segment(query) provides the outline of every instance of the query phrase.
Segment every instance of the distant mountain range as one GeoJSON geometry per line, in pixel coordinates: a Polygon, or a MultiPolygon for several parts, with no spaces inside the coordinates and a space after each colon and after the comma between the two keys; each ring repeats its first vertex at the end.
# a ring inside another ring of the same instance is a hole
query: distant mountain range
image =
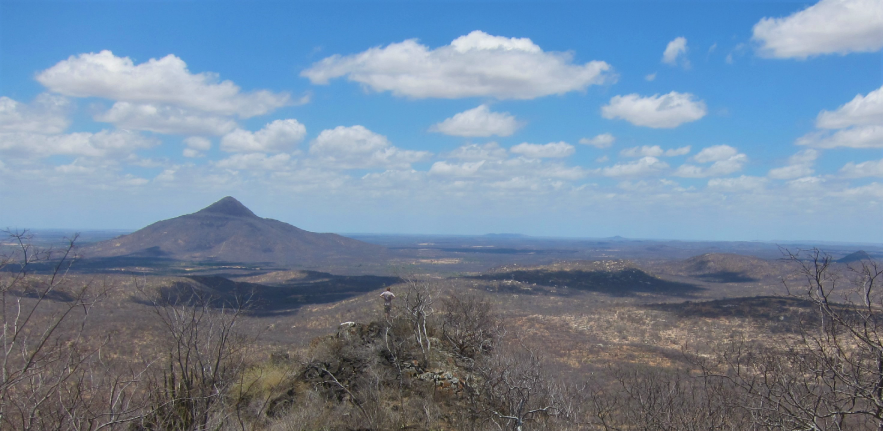
{"type": "Polygon", "coordinates": [[[83,247],[82,254],[88,258],[111,257],[145,257],[195,261],[210,261],[250,263],[263,262],[281,264],[311,264],[343,259],[354,261],[375,261],[386,255],[386,248],[330,233],[313,233],[273,219],[259,217],[233,197],[228,196],[197,212],[154,223],[133,233],[83,247]]]}

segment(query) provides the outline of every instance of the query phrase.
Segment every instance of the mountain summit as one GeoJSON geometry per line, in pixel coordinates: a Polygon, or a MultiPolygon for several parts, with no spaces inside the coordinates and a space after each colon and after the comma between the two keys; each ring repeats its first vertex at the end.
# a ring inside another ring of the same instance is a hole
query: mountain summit
{"type": "Polygon", "coordinates": [[[227,196],[205,208],[193,214],[195,215],[204,214],[211,214],[238,217],[243,217],[260,218],[232,196],[227,196]]]}
{"type": "Polygon", "coordinates": [[[180,260],[254,263],[261,262],[291,265],[316,264],[330,261],[367,262],[376,260],[385,253],[385,248],[330,233],[316,233],[303,230],[283,222],[258,216],[233,197],[228,196],[197,212],[154,223],[133,233],[85,247],[82,252],[88,257],[160,257],[180,260]]]}

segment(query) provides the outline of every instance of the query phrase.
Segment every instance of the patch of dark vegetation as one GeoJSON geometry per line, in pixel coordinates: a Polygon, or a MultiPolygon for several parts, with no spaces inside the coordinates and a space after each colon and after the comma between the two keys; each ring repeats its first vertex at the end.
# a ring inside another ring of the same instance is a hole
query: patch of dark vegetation
{"type": "Polygon", "coordinates": [[[162,302],[174,304],[186,303],[194,297],[201,298],[214,308],[223,308],[248,303],[248,314],[259,317],[280,316],[294,313],[303,305],[333,303],[401,282],[398,277],[364,276],[341,276],[313,271],[303,271],[307,276],[272,285],[234,281],[224,277],[213,275],[184,277],[185,281],[180,281],[161,288],[159,294],[162,302]]]}
{"type": "Polygon", "coordinates": [[[490,233],[484,235],[485,237],[496,238],[530,238],[530,236],[529,235],[514,233],[490,233]]]}
{"type": "Polygon", "coordinates": [[[759,281],[763,279],[775,278],[784,272],[788,273],[791,269],[783,266],[783,262],[772,261],[749,256],[727,253],[710,253],[690,258],[666,268],[666,272],[694,277],[710,282],[721,283],[738,283],[759,281]]]}
{"type": "Polygon", "coordinates": [[[153,246],[131,253],[125,257],[146,257],[150,258],[153,257],[158,258],[165,257],[169,257],[168,253],[163,251],[159,246],[153,246]]]}
{"type": "Polygon", "coordinates": [[[755,297],[731,298],[699,302],[689,301],[681,303],[655,304],[647,305],[648,308],[671,312],[681,317],[693,317],[716,318],[730,317],[749,318],[764,320],[781,320],[794,318],[797,314],[812,310],[814,305],[810,300],[778,296],[757,296],[755,297]]]}
{"type": "Polygon", "coordinates": [[[35,299],[69,303],[74,301],[75,297],[67,292],[56,290],[51,290],[31,288],[29,288],[22,290],[9,290],[8,293],[14,296],[35,299]]]}
{"type": "MultiPolygon", "coordinates": [[[[234,271],[239,272],[226,274],[230,276],[243,276],[242,272],[253,273],[257,272],[261,273],[276,269],[271,263],[242,263],[222,261],[185,261],[162,257],[138,256],[121,256],[117,257],[76,259],[76,264],[69,269],[70,273],[84,274],[123,274],[171,276],[197,273],[202,274],[225,275],[220,273],[234,271]]],[[[29,264],[28,271],[36,274],[49,274],[54,270],[58,262],[54,260],[29,264]]],[[[8,272],[16,270],[16,268],[6,267],[0,270],[8,272]]]]}
{"type": "Polygon", "coordinates": [[[731,271],[727,271],[720,271],[695,275],[694,277],[707,282],[720,283],[744,283],[761,281],[757,278],[751,277],[739,272],[731,271]]]}
{"type": "MultiPolygon", "coordinates": [[[[807,299],[779,296],[757,296],[751,297],[731,298],[699,302],[689,301],[681,303],[655,304],[647,305],[648,308],[670,312],[684,318],[747,318],[776,324],[770,326],[770,330],[774,332],[789,331],[797,331],[806,320],[818,312],[818,304],[807,299]]],[[[848,318],[856,308],[841,304],[831,304],[832,309],[840,313],[848,318]]],[[[883,314],[878,317],[883,319],[883,314]]]]}
{"type": "Polygon", "coordinates": [[[602,270],[568,269],[539,269],[518,270],[479,275],[470,278],[489,281],[499,281],[503,282],[501,291],[509,291],[513,282],[523,285],[555,287],[558,294],[565,294],[570,289],[581,291],[599,292],[615,296],[629,296],[639,293],[647,293],[676,296],[689,296],[705,289],[696,285],[660,279],[636,268],[623,268],[610,271],[602,270]]]}
{"type": "Polygon", "coordinates": [[[486,247],[398,247],[391,247],[390,250],[413,250],[430,249],[444,252],[455,253],[471,253],[494,254],[534,255],[570,254],[578,253],[578,250],[554,249],[524,249],[508,248],[486,247]]]}

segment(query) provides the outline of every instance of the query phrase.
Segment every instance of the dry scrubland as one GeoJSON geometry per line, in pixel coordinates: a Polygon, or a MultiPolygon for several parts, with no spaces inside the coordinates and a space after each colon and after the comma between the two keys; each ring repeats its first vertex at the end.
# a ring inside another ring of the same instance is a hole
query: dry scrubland
{"type": "MultiPolygon", "coordinates": [[[[883,353],[880,331],[879,269],[869,260],[847,267],[814,254],[776,261],[733,255],[705,255],[678,262],[577,261],[538,266],[506,265],[481,273],[452,276],[403,272],[398,277],[340,276],[308,271],[281,271],[235,278],[73,274],[66,272],[68,259],[53,274],[22,272],[22,253],[7,257],[2,277],[3,321],[2,429],[149,429],[153,430],[246,429],[288,430],[483,429],[627,430],[640,429],[877,429],[883,421],[883,353]],[[397,295],[391,319],[384,318],[378,294],[388,284],[397,295]]],[[[25,247],[31,260],[50,258],[25,247]]]]}

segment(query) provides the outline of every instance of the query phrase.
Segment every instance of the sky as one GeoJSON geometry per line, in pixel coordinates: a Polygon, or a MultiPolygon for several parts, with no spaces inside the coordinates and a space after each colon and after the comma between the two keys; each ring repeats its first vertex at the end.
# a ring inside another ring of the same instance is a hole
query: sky
{"type": "Polygon", "coordinates": [[[883,243],[883,0],[760,1],[387,1],[246,2],[242,1],[1,1],[0,6],[0,228],[137,229],[156,221],[196,211],[227,195],[235,197],[259,215],[317,232],[439,234],[517,233],[540,236],[716,240],[812,240],[883,243]]]}

